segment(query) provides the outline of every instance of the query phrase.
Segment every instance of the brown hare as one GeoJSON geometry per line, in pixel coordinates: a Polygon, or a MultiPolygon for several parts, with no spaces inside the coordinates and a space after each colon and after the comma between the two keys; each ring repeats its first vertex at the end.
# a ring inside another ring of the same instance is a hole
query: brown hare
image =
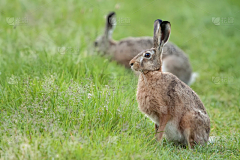
{"type": "Polygon", "coordinates": [[[162,57],[163,47],[169,39],[171,27],[169,21],[162,21],[158,19],[154,23],[153,48],[141,52],[130,61],[130,65],[133,70],[141,73],[139,76],[137,92],[137,99],[140,111],[144,113],[155,123],[155,127],[157,131],[156,136],[157,140],[161,141],[164,132],[167,139],[174,142],[184,145],[188,145],[190,149],[196,144],[204,145],[209,140],[210,126],[210,120],[203,104],[197,94],[193,90],[174,75],[168,72],[162,72],[162,57]]]}
{"type": "MultiPolygon", "coordinates": [[[[116,20],[115,15],[116,17],[115,11],[108,14],[106,21],[106,26],[104,35],[98,37],[95,43],[95,47],[98,51],[103,53],[103,54],[111,56],[113,60],[117,61],[119,63],[129,67],[129,61],[139,53],[143,50],[151,48],[153,46],[153,42],[152,37],[129,37],[121,40],[117,42],[117,41],[112,40],[112,34],[113,30],[116,25],[116,20]]],[[[197,73],[192,73],[192,69],[190,63],[186,54],[182,50],[172,43],[168,42],[164,47],[163,54],[162,59],[163,57],[162,72],[170,72],[177,76],[181,80],[185,83],[189,85],[193,82],[197,76],[197,73]]]]}

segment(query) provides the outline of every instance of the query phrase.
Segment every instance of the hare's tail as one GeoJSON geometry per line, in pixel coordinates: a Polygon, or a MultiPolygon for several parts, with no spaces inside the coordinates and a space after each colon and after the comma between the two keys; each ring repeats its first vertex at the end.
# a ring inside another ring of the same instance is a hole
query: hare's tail
{"type": "Polygon", "coordinates": [[[221,137],[215,136],[210,136],[208,140],[208,144],[213,144],[221,137]]]}
{"type": "Polygon", "coordinates": [[[196,78],[200,77],[198,76],[200,75],[196,72],[193,72],[190,79],[189,84],[190,85],[195,82],[196,78]]]}

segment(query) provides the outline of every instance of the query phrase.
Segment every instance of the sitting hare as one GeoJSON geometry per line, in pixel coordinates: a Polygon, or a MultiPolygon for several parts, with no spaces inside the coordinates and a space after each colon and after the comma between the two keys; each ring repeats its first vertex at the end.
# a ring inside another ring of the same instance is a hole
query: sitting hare
{"type": "MultiPolygon", "coordinates": [[[[112,40],[112,33],[114,28],[116,24],[115,14],[116,13],[112,12],[108,14],[106,21],[106,26],[104,35],[97,38],[95,42],[95,46],[97,50],[107,55],[110,55],[113,59],[119,63],[129,67],[129,61],[140,52],[153,46],[153,42],[151,37],[129,37],[117,42],[117,41],[112,40]]],[[[181,80],[185,83],[189,85],[194,81],[197,75],[196,73],[192,73],[192,69],[187,56],[182,50],[172,43],[168,42],[164,47],[163,56],[162,55],[163,61],[162,68],[163,72],[170,72],[177,76],[181,80]]]]}
{"type": "Polygon", "coordinates": [[[158,19],[154,23],[154,33],[153,40],[154,44],[152,48],[141,52],[130,61],[130,65],[132,70],[140,72],[138,83],[137,98],[139,109],[144,113],[155,123],[155,127],[157,131],[156,137],[160,142],[164,133],[167,139],[174,142],[189,146],[190,149],[196,144],[204,145],[209,140],[210,126],[210,120],[203,104],[198,96],[191,88],[181,81],[173,74],[166,72],[162,72],[162,57],[163,47],[168,41],[170,34],[170,23],[167,21],[162,21],[158,19]]]}

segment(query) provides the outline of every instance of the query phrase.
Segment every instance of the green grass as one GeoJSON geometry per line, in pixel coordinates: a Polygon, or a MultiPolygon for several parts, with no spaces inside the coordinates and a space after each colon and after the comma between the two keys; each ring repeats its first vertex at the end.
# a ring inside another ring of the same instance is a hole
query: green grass
{"type": "Polygon", "coordinates": [[[43,1],[39,0],[31,1],[24,0],[7,2],[6,0],[0,0],[0,48],[0,159],[240,159],[240,79],[239,75],[240,65],[239,47],[240,43],[240,4],[238,0],[200,1],[194,0],[176,1],[148,1],[140,0],[136,1],[124,0],[119,2],[115,0],[99,1],[82,0],[60,1],[43,1]],[[154,135],[154,124],[138,110],[136,99],[137,78],[132,72],[117,64],[97,55],[92,48],[92,43],[97,36],[103,32],[105,22],[104,15],[113,10],[117,12],[117,18],[130,20],[117,26],[112,37],[117,40],[130,36],[152,36],[154,20],[159,18],[170,21],[172,25],[172,31],[170,39],[188,54],[194,71],[201,75],[191,87],[198,93],[205,106],[211,120],[211,131],[210,135],[219,137],[216,143],[190,150],[182,148],[164,140],[161,146],[156,141],[154,135]],[[215,25],[212,21],[212,17],[220,17],[220,25],[215,25]],[[225,18],[234,17],[233,23],[224,22],[225,18]],[[13,26],[18,17],[21,21],[19,25],[13,26]],[[59,47],[67,47],[67,51],[63,52],[59,47]],[[25,16],[28,21],[22,21],[25,16]]]}

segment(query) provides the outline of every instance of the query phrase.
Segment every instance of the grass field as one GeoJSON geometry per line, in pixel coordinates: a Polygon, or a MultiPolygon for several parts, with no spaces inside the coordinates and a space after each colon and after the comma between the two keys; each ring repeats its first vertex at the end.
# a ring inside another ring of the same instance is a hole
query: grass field
{"type": "Polygon", "coordinates": [[[30,1],[24,0],[14,1],[0,0],[0,7],[0,130],[0,159],[119,159],[240,159],[240,48],[240,0],[205,0],[201,1],[193,0],[178,1],[174,0],[165,1],[161,0],[137,0],[139,1],[127,0],[118,1],[114,0],[94,0],[44,1],[40,0],[30,1]],[[105,22],[104,16],[111,11],[116,11],[118,24],[113,34],[113,38],[117,40],[130,36],[152,36],[154,20],[159,18],[170,21],[172,26],[170,41],[174,42],[188,54],[194,71],[199,73],[199,77],[191,87],[196,91],[205,105],[211,120],[211,131],[210,136],[218,136],[217,141],[204,147],[199,146],[192,150],[182,148],[164,140],[162,145],[156,142],[154,134],[154,124],[138,110],[136,96],[137,79],[132,72],[114,62],[110,62],[107,58],[97,55],[92,48],[92,43],[98,35],[103,33],[105,22]]]}

